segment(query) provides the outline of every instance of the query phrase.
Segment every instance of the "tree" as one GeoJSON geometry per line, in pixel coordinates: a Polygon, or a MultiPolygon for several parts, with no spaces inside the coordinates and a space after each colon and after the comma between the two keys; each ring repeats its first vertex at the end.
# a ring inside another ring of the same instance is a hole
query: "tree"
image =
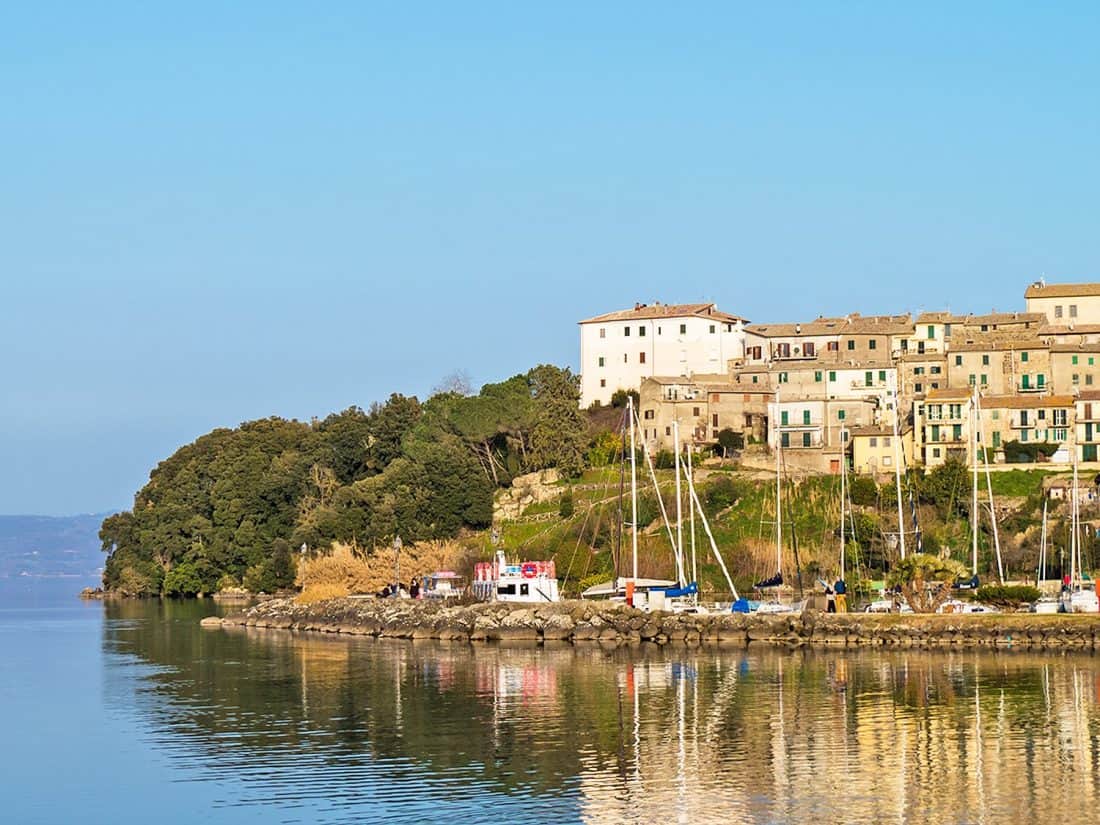
{"type": "Polygon", "coordinates": [[[731,451],[743,449],[744,445],[744,439],[743,434],[736,432],[731,428],[726,427],[719,431],[717,438],[717,444],[721,451],[723,458],[728,458],[731,451]]]}
{"type": "Polygon", "coordinates": [[[471,379],[469,374],[466,370],[460,369],[452,372],[443,377],[437,385],[432,390],[432,395],[451,394],[463,397],[469,396],[473,394],[471,379]]]}
{"type": "Polygon", "coordinates": [[[633,398],[634,404],[634,408],[637,409],[640,403],[640,393],[636,390],[617,389],[612,395],[611,402],[611,406],[615,408],[622,408],[627,406],[627,402],[629,398],[633,398]]]}
{"type": "Polygon", "coordinates": [[[531,434],[531,463],[534,469],[556,467],[565,477],[578,476],[584,468],[587,443],[587,422],[579,406],[579,379],[568,370],[548,365],[539,365],[528,374],[532,395],[535,401],[535,416],[531,434]]]}
{"type": "Polygon", "coordinates": [[[939,557],[924,553],[913,553],[896,562],[887,578],[887,585],[900,587],[902,594],[915,613],[934,613],[951,595],[953,583],[969,575],[964,565],[952,559],[939,557]]]}

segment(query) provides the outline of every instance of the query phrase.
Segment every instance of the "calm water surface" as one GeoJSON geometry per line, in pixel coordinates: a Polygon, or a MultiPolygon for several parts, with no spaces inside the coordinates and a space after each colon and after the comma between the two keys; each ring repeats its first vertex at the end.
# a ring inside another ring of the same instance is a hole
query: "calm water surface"
{"type": "Polygon", "coordinates": [[[1,760],[5,822],[189,822],[349,822],[411,820],[465,822],[1047,822],[1097,811],[1100,798],[1100,672],[1093,657],[1024,654],[739,651],[710,649],[622,650],[415,644],[264,631],[201,631],[197,620],[217,608],[208,603],[80,603],[72,583],[0,583],[0,699],[7,742],[1,760]]]}

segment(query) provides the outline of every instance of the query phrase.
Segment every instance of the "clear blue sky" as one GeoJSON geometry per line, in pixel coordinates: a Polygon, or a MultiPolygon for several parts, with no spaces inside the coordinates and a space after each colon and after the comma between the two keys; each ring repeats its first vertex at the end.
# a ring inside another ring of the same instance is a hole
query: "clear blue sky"
{"type": "Polygon", "coordinates": [[[126,507],[156,461],[215,426],[273,414],[306,418],[401,392],[423,394],[448,372],[465,368],[479,385],[545,362],[577,364],[577,319],[636,301],[710,299],[753,320],[805,319],[823,312],[1018,309],[1028,281],[1100,279],[1096,200],[1100,191],[1100,6],[1094,3],[793,4],[497,3],[63,3],[40,0],[0,10],[0,249],[3,391],[0,395],[0,512],[68,513],[126,507]]]}

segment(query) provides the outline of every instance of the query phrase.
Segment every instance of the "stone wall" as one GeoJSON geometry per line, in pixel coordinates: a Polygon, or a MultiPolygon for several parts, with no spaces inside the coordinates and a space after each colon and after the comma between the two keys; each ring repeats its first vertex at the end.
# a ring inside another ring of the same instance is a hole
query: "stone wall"
{"type": "Polygon", "coordinates": [[[825,614],[810,610],[802,614],[751,616],[730,613],[698,614],[648,613],[613,602],[570,601],[541,605],[503,604],[447,605],[416,600],[384,600],[346,597],[302,606],[289,599],[274,599],[225,618],[210,617],[202,621],[206,627],[253,627],[412,639],[435,639],[468,642],[492,641],[598,643],[610,645],[649,643],[723,644],[728,645],[771,644],[849,647],[876,646],[927,648],[942,647],[989,647],[1035,649],[1100,649],[1100,616],[1074,616],[1015,614],[917,615],[825,614]]]}

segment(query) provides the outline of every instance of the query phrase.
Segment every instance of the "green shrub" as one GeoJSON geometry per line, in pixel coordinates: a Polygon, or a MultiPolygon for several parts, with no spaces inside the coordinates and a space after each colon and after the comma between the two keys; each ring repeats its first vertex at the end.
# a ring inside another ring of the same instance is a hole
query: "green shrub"
{"type": "Polygon", "coordinates": [[[1013,608],[1025,603],[1033,603],[1039,599],[1041,594],[1036,587],[1028,585],[986,585],[978,588],[974,593],[975,600],[984,603],[1003,608],[1013,608]]]}
{"type": "Polygon", "coordinates": [[[573,516],[575,511],[575,505],[572,490],[568,489],[560,498],[558,511],[561,518],[569,518],[573,516]]]}
{"type": "Polygon", "coordinates": [[[878,499],[878,489],[876,484],[872,478],[865,476],[857,476],[849,480],[849,495],[852,504],[862,506],[872,506],[876,504],[878,499]]]}
{"type": "Polygon", "coordinates": [[[165,575],[163,583],[164,593],[169,596],[195,596],[203,591],[203,583],[198,571],[193,563],[185,562],[177,565],[165,575]]]}

